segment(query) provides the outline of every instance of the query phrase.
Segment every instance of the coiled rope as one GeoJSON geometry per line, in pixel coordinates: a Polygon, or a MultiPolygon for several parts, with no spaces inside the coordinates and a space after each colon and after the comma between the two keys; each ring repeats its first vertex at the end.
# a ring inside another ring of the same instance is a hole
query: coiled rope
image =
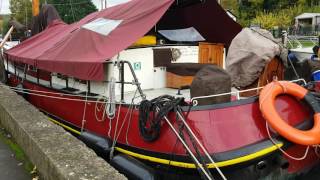
{"type": "Polygon", "coordinates": [[[161,123],[164,117],[164,116],[168,115],[169,112],[173,110],[177,113],[177,106],[182,103],[184,102],[184,98],[175,98],[171,96],[167,95],[165,95],[156,98],[150,101],[148,100],[144,100],[140,103],[139,110],[139,131],[141,136],[145,141],[152,142],[158,139],[160,134],[161,123]],[[157,108],[161,109],[157,113],[157,108]]]}

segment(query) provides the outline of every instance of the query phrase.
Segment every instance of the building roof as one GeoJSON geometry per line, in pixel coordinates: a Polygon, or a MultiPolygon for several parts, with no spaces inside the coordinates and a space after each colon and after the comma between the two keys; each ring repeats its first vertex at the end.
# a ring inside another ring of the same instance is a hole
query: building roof
{"type": "Polygon", "coordinates": [[[300,15],[295,17],[295,19],[304,19],[316,17],[320,16],[320,13],[302,13],[304,14],[300,14],[300,15]]]}

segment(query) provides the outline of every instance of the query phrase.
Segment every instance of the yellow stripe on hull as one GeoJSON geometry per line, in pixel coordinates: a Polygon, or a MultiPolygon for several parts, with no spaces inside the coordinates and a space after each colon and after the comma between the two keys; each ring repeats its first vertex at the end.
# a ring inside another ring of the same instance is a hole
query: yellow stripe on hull
{"type": "Polygon", "coordinates": [[[81,135],[81,132],[74,129],[66,125],[55,120],[51,118],[48,118],[50,121],[68,130],[69,131],[74,133],[78,135],[81,135]]]}
{"type": "MultiPolygon", "coordinates": [[[[119,152],[141,159],[161,164],[174,166],[182,168],[187,168],[192,169],[196,168],[196,165],[192,163],[181,162],[177,161],[173,161],[145,155],[126,150],[122,148],[118,147],[114,148],[119,152]]],[[[221,167],[230,166],[249,161],[266,155],[275,151],[279,148],[283,146],[283,143],[279,143],[272,146],[266,148],[254,153],[244,156],[229,160],[218,162],[216,162],[216,166],[221,167]]],[[[56,124],[57,124],[70,131],[76,134],[81,135],[81,132],[76,130],[57,121],[51,118],[49,118],[49,120],[56,124]]],[[[208,168],[215,168],[215,164],[209,163],[211,164],[207,164],[208,168]]]]}
{"type": "MultiPolygon", "coordinates": [[[[257,152],[241,157],[239,157],[234,159],[218,162],[216,162],[216,166],[221,167],[229,166],[234,165],[252,160],[261,157],[270,153],[278,149],[278,148],[283,146],[283,143],[279,143],[277,144],[272,146],[261,150],[257,152]]],[[[116,146],[116,150],[120,152],[137,158],[146,160],[157,163],[179,167],[183,168],[187,168],[191,169],[192,168],[196,168],[196,165],[192,163],[189,163],[174,161],[144,155],[133,152],[117,147],[116,146]]],[[[211,163],[206,166],[209,168],[215,168],[215,164],[211,163]]]]}

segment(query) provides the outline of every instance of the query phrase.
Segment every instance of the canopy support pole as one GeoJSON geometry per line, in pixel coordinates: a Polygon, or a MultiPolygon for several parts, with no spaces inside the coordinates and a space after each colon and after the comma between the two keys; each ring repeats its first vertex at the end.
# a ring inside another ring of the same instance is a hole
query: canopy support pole
{"type": "Polygon", "coordinates": [[[119,62],[121,63],[120,70],[121,75],[120,73],[121,90],[121,102],[124,102],[124,61],[119,62]]]}
{"type": "Polygon", "coordinates": [[[136,84],[137,88],[142,99],[143,100],[147,99],[146,98],[146,97],[143,92],[141,88],[140,84],[136,75],[132,66],[130,62],[126,61],[124,61],[122,62],[128,64],[129,67],[131,72],[134,79],[134,83],[136,84]]]}
{"type": "MultiPolygon", "coordinates": [[[[119,60],[120,67],[119,68],[119,73],[120,77],[119,81],[114,82],[117,83],[121,84],[121,101],[124,101],[124,85],[127,84],[134,85],[136,86],[142,100],[145,100],[146,98],[146,97],[141,88],[140,84],[132,66],[130,62],[129,61],[119,60]],[[128,65],[132,75],[133,79],[133,81],[131,82],[126,82],[124,78],[124,65],[126,64],[128,65]]],[[[107,62],[105,63],[111,64],[115,63],[113,62],[107,62]]],[[[112,81],[103,81],[109,83],[112,81]]]]}
{"type": "Polygon", "coordinates": [[[3,47],[8,40],[10,36],[14,29],[14,26],[11,26],[10,28],[3,39],[0,44],[0,48],[4,48],[3,47]]]}

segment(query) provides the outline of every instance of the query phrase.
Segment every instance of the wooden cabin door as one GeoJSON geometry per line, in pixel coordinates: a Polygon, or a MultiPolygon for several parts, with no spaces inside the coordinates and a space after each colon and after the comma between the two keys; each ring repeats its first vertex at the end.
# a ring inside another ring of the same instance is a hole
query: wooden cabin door
{"type": "Polygon", "coordinates": [[[200,42],[199,45],[199,63],[211,64],[215,64],[222,68],[223,68],[223,59],[224,49],[224,45],[219,43],[210,43],[200,42]]]}

